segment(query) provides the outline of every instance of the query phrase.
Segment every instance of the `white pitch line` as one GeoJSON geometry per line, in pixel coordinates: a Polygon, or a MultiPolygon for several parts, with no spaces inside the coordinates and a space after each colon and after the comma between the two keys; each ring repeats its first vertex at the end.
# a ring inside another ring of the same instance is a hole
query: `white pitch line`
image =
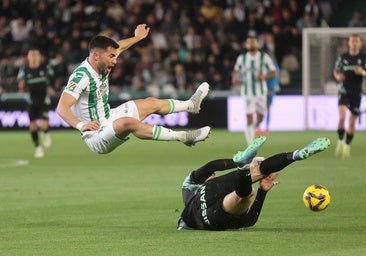
{"type": "Polygon", "coordinates": [[[9,159],[7,160],[0,160],[0,168],[4,168],[15,167],[27,165],[29,164],[29,161],[27,160],[19,160],[13,159],[9,159]]]}

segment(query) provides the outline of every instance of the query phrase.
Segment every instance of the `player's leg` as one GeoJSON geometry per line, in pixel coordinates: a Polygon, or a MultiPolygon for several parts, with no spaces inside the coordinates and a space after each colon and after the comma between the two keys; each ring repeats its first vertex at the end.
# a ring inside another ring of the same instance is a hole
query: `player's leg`
{"type": "Polygon", "coordinates": [[[223,210],[227,213],[231,214],[235,216],[239,216],[245,213],[249,209],[251,202],[251,198],[252,198],[254,194],[254,190],[250,190],[252,191],[248,193],[250,194],[239,196],[237,191],[234,191],[227,195],[225,197],[223,201],[223,210]]]}
{"type": "Polygon", "coordinates": [[[132,117],[123,117],[117,119],[113,121],[113,129],[115,133],[121,138],[125,138],[131,133],[139,139],[163,141],[178,141],[182,142],[188,146],[193,146],[197,142],[204,141],[208,136],[210,132],[210,127],[206,126],[198,129],[185,131],[175,131],[171,129],[162,126],[146,124],[132,117]]]}
{"type": "MultiPolygon", "coordinates": [[[[218,196],[224,195],[223,204],[223,210],[228,213],[238,216],[244,213],[249,207],[251,201],[250,200],[253,194],[252,187],[252,179],[248,164],[246,169],[244,166],[249,163],[250,163],[266,140],[267,137],[261,136],[254,139],[245,150],[237,152],[233,157],[233,161],[225,161],[225,167],[216,165],[217,169],[226,170],[235,166],[237,166],[238,170],[216,178],[207,184],[207,191],[210,191],[212,187],[220,192],[211,192],[218,196]]],[[[213,166],[208,169],[214,169],[213,166]]]]}
{"type": "MultiPolygon", "coordinates": [[[[254,158],[250,165],[246,165],[241,169],[249,169],[251,174],[252,182],[256,182],[273,173],[278,172],[282,170],[289,165],[295,161],[303,160],[308,158],[313,155],[323,151],[330,146],[330,139],[323,137],[314,140],[302,148],[299,149],[292,152],[287,152],[276,154],[266,159],[259,157],[254,158]]],[[[240,159],[240,151],[233,156],[234,162],[240,162],[234,159],[240,159]]]]}
{"type": "Polygon", "coordinates": [[[236,213],[238,210],[238,208],[242,208],[245,204],[243,199],[250,198],[252,191],[252,184],[249,170],[242,171],[238,169],[236,170],[207,181],[204,185],[204,194],[206,203],[208,207],[214,206],[222,199],[222,207],[226,213],[236,213]]]}
{"type": "Polygon", "coordinates": [[[190,99],[182,101],[183,100],[169,99],[159,99],[151,97],[144,99],[140,99],[134,100],[138,110],[140,120],[144,120],[148,116],[152,114],[158,114],[165,115],[171,113],[182,112],[184,111],[196,114],[199,113],[201,103],[208,93],[209,89],[209,84],[205,82],[198,87],[196,91],[190,99]]]}
{"type": "Polygon", "coordinates": [[[248,145],[252,142],[255,136],[255,130],[254,117],[254,113],[247,113],[246,116],[247,123],[246,127],[244,131],[246,141],[248,145]]]}
{"type": "Polygon", "coordinates": [[[34,157],[37,158],[41,158],[44,156],[44,152],[42,147],[40,144],[39,136],[38,131],[38,125],[37,123],[39,115],[38,114],[38,110],[37,108],[33,106],[29,106],[28,113],[30,121],[29,128],[29,132],[31,136],[32,141],[35,147],[34,157]]]}
{"type": "Polygon", "coordinates": [[[51,146],[52,142],[51,137],[49,133],[49,123],[48,108],[49,107],[45,106],[42,111],[42,113],[38,123],[40,131],[41,131],[42,140],[44,147],[48,148],[49,147],[51,146]]]}
{"type": "Polygon", "coordinates": [[[345,96],[341,94],[338,105],[338,111],[339,115],[338,119],[337,134],[338,138],[335,151],[335,156],[337,156],[337,157],[341,156],[343,152],[344,142],[345,132],[346,134],[345,127],[346,115],[348,110],[347,106],[348,100],[345,96]]]}
{"type": "Polygon", "coordinates": [[[344,159],[350,157],[351,149],[351,143],[354,137],[356,121],[358,117],[358,115],[356,115],[351,112],[349,116],[348,123],[348,128],[342,150],[341,155],[342,158],[344,159]]]}
{"type": "Polygon", "coordinates": [[[345,142],[343,147],[342,158],[346,158],[350,157],[351,145],[352,140],[353,140],[356,129],[356,121],[360,114],[361,96],[356,96],[358,97],[351,97],[350,100],[350,113],[348,123],[348,129],[346,133],[346,135],[345,142]]]}
{"type": "Polygon", "coordinates": [[[222,203],[222,207],[225,212],[236,216],[240,216],[247,211],[249,207],[251,202],[250,198],[254,195],[254,191],[252,188],[252,181],[251,174],[249,170],[238,170],[229,174],[236,180],[227,181],[233,185],[233,191],[227,194],[224,198],[222,203]]]}
{"type": "Polygon", "coordinates": [[[270,131],[269,130],[269,127],[271,119],[271,108],[273,100],[273,98],[275,94],[274,90],[269,90],[267,94],[267,110],[265,124],[266,122],[265,128],[266,126],[266,132],[270,131]]]}
{"type": "Polygon", "coordinates": [[[267,137],[263,136],[259,136],[252,141],[245,150],[239,151],[233,156],[233,161],[237,166],[239,169],[244,168],[245,165],[250,164],[255,156],[256,156],[257,152],[265,142],[267,137]]]}

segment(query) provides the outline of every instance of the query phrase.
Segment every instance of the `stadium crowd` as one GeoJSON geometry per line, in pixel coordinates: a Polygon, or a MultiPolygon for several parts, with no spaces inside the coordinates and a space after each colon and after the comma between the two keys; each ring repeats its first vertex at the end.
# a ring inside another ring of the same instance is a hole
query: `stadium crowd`
{"type": "Polygon", "coordinates": [[[296,66],[301,60],[301,30],[306,27],[317,27],[326,25],[334,7],[340,1],[334,0],[225,0],[221,1],[209,0],[186,1],[182,0],[105,0],[1,0],[0,12],[0,92],[17,92],[16,78],[19,67],[24,64],[26,50],[33,45],[37,45],[41,48],[47,62],[51,65],[55,72],[54,89],[60,93],[70,72],[88,55],[88,42],[95,35],[100,33],[117,40],[131,36],[136,24],[145,23],[152,29],[148,38],[129,51],[124,52],[110,75],[111,92],[122,93],[130,93],[142,91],[153,93],[190,93],[203,81],[209,82],[213,90],[231,90],[231,74],[236,57],[243,51],[243,42],[247,34],[253,30],[258,34],[261,47],[270,54],[283,70],[296,66]]]}

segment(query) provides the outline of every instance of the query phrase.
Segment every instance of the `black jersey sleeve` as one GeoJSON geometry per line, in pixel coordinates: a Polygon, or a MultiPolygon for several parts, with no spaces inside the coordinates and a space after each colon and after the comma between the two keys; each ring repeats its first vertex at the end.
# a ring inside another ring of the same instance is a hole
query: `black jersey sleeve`
{"type": "Polygon", "coordinates": [[[232,169],[237,167],[235,163],[234,163],[232,159],[218,159],[209,162],[204,165],[191,173],[191,177],[194,182],[197,183],[202,183],[213,174],[217,171],[222,171],[232,169]]]}

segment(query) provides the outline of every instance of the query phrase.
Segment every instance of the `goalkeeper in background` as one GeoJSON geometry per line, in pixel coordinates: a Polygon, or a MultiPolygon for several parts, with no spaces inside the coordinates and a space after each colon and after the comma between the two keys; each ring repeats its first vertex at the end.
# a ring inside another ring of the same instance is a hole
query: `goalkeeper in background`
{"type": "Polygon", "coordinates": [[[339,117],[337,133],[338,133],[338,139],[336,147],[335,154],[337,157],[348,158],[350,155],[350,145],[354,137],[356,121],[360,113],[360,109],[362,93],[362,87],[363,79],[366,75],[366,54],[361,52],[362,45],[360,36],[356,34],[352,34],[348,40],[348,52],[345,53],[339,56],[336,62],[333,74],[339,84],[338,97],[338,103],[339,117]],[[350,113],[348,120],[348,128],[346,132],[346,125],[345,127],[347,110],[349,109],[350,113]]]}
{"type": "Polygon", "coordinates": [[[266,140],[267,137],[261,136],[254,139],[244,151],[240,151],[235,154],[232,159],[219,159],[211,161],[196,170],[191,172],[185,179],[182,186],[182,195],[185,207],[178,222],[178,230],[185,229],[218,230],[235,229],[249,227],[255,225],[259,217],[267,192],[279,182],[274,180],[277,176],[279,171],[296,161],[306,159],[312,155],[320,152],[329,147],[330,143],[329,138],[317,138],[304,147],[298,150],[276,154],[266,159],[262,157],[255,157],[257,152],[266,140]],[[251,197],[255,194],[251,185],[256,182],[260,182],[254,202],[251,205],[251,197]],[[236,168],[237,169],[215,178],[215,172],[227,170],[236,168]]]}

